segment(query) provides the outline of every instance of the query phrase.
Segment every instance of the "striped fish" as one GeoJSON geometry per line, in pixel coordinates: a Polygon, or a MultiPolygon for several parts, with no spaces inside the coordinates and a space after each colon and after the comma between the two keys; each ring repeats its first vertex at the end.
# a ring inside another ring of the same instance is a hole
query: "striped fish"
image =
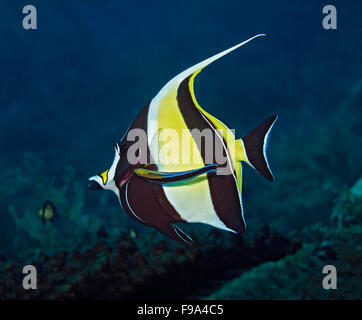
{"type": "Polygon", "coordinates": [[[111,190],[117,195],[123,208],[131,217],[144,224],[154,227],[169,238],[191,245],[194,241],[174,223],[179,222],[204,223],[220,229],[240,234],[246,230],[242,202],[242,162],[246,163],[262,174],[268,180],[274,181],[266,156],[267,140],[272,127],[277,119],[275,115],[267,119],[241,139],[237,139],[232,131],[225,124],[208,113],[199,105],[195,97],[193,86],[195,77],[203,68],[232,51],[254,39],[264,35],[257,35],[233,47],[211,57],[189,68],[170,80],[148,104],[143,108],[119,143],[115,145],[115,156],[112,166],[104,172],[89,179],[89,189],[111,190]],[[142,162],[129,163],[129,152],[137,143],[130,138],[130,133],[137,129],[145,133],[145,147],[137,147],[137,156],[147,160],[142,162]],[[171,129],[174,134],[173,140],[167,142],[162,135],[171,129]],[[199,134],[204,132],[211,133],[211,140],[201,139],[199,134]],[[218,174],[219,169],[224,169],[225,174],[218,174]],[[174,152],[171,156],[167,144],[174,152]],[[192,151],[187,153],[185,145],[192,151]],[[225,161],[220,163],[220,155],[225,161]]]}

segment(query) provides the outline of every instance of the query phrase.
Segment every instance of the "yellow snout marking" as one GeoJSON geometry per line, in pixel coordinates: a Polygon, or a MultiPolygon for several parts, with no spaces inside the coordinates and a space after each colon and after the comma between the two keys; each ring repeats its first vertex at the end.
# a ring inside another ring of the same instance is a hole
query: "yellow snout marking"
{"type": "Polygon", "coordinates": [[[108,179],[108,175],[109,169],[105,171],[99,175],[102,179],[103,185],[105,185],[107,183],[108,179]]]}

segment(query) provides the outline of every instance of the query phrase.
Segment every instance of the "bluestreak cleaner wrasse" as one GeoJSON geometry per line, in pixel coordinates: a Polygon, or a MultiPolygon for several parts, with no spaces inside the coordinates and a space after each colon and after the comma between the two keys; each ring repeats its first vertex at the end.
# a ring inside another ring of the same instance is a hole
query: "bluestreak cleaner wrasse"
{"type": "Polygon", "coordinates": [[[217,228],[240,234],[246,230],[242,202],[242,161],[259,172],[268,180],[274,180],[266,155],[268,136],[277,118],[276,114],[267,119],[241,139],[236,138],[233,132],[222,122],[205,111],[197,102],[193,87],[195,77],[204,67],[261,35],[257,35],[233,47],[211,57],[187,69],[169,81],[158,93],[140,112],[120,142],[115,145],[115,157],[112,165],[107,171],[89,178],[89,189],[111,190],[117,195],[124,210],[133,218],[141,223],[154,227],[169,238],[191,245],[194,241],[174,223],[179,222],[204,223],[217,228]],[[134,132],[144,132],[144,140],[141,134],[136,138],[134,132]],[[137,161],[130,161],[130,154],[134,154],[137,161]]]}

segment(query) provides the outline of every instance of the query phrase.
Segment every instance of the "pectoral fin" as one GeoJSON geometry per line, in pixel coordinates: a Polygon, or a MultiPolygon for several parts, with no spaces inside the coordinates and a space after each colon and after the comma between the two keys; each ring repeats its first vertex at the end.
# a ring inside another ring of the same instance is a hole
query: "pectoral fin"
{"type": "Polygon", "coordinates": [[[214,173],[216,172],[217,164],[210,164],[198,169],[181,172],[161,172],[153,170],[149,170],[144,168],[139,168],[134,170],[135,174],[140,177],[153,182],[162,183],[176,182],[193,178],[198,176],[202,174],[213,172],[214,173]]]}

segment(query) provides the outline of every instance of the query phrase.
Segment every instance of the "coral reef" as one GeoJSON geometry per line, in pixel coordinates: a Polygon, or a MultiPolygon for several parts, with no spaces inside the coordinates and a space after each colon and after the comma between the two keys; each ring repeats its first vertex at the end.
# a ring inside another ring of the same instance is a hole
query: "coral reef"
{"type": "Polygon", "coordinates": [[[333,210],[332,216],[332,220],[333,224],[340,228],[347,227],[357,224],[362,224],[362,178],[355,183],[351,189],[344,189],[341,194],[341,196],[337,199],[336,204],[333,210]]]}
{"type": "Polygon", "coordinates": [[[288,254],[292,254],[300,248],[300,242],[292,241],[265,226],[253,239],[229,238],[227,242],[220,239],[218,232],[211,232],[202,239],[198,239],[200,246],[187,247],[168,241],[159,241],[153,232],[147,237],[136,242],[124,233],[120,234],[119,238],[114,244],[101,239],[88,248],[77,248],[70,252],[63,251],[51,256],[41,253],[30,263],[37,266],[38,290],[25,291],[22,287],[22,264],[1,263],[0,294],[1,299],[87,299],[126,298],[130,299],[151,298],[171,299],[176,298],[194,298],[207,292],[239,274],[241,270],[257,265],[264,261],[277,260],[288,254]],[[157,290],[152,289],[157,282],[157,290]],[[189,282],[191,274],[193,280],[189,282]]]}
{"type": "MultiPolygon", "coordinates": [[[[117,213],[119,209],[113,201],[111,206],[106,194],[101,194],[98,201],[85,206],[84,186],[79,182],[72,166],[65,168],[59,175],[61,179],[53,179],[45,165],[32,154],[25,154],[23,167],[2,172],[0,191],[4,226],[14,233],[6,232],[0,239],[0,299],[74,299],[139,298],[191,298],[204,297],[208,299],[325,299],[348,298],[355,299],[361,297],[361,236],[362,180],[357,181],[351,189],[345,187],[361,170],[354,159],[359,156],[358,152],[349,154],[349,147],[344,141],[354,127],[352,119],[343,131],[338,121],[331,119],[328,123],[318,128],[315,135],[320,141],[312,146],[296,133],[289,137],[281,135],[277,168],[279,181],[270,189],[264,182],[250,183],[246,192],[247,208],[246,212],[253,211],[253,215],[246,218],[256,230],[266,221],[271,221],[271,228],[265,227],[253,237],[251,232],[244,238],[236,238],[232,235],[196,225],[199,246],[187,248],[163,239],[160,235],[138,226],[127,231],[133,224],[117,213]],[[34,264],[38,267],[39,291],[26,291],[21,287],[22,277],[21,271],[23,264],[34,264]],[[333,264],[338,268],[339,286],[338,291],[323,290],[321,285],[322,269],[325,264],[333,264]],[[54,221],[43,224],[37,213],[45,201],[51,201],[58,210],[54,221]],[[304,149],[304,157],[300,157],[300,148],[304,149]],[[157,293],[152,289],[157,281],[157,293]],[[340,168],[342,159],[344,168],[340,168]],[[108,213],[103,213],[106,206],[108,213]]],[[[359,104],[349,101],[360,99],[360,89],[354,96],[341,106],[342,111],[359,104]]]]}
{"type": "Polygon", "coordinates": [[[111,298],[136,299],[146,298],[161,299],[179,299],[205,297],[203,299],[360,299],[362,292],[362,240],[361,179],[349,190],[343,191],[335,202],[330,223],[317,223],[300,230],[290,232],[287,237],[265,226],[254,236],[238,237],[231,235],[224,237],[223,233],[213,230],[192,235],[200,245],[187,247],[177,243],[163,240],[159,234],[152,232],[136,236],[134,231],[130,234],[122,232],[115,241],[106,238],[97,240],[87,246],[81,245],[74,249],[50,255],[41,252],[29,263],[37,266],[38,278],[38,290],[25,291],[22,287],[21,263],[9,263],[4,257],[0,258],[0,298],[5,299],[107,299],[111,298]],[[338,271],[338,290],[326,290],[322,288],[323,267],[329,264],[334,265],[338,271]],[[153,290],[156,282],[158,290],[153,290]]]}
{"type": "MultiPolygon", "coordinates": [[[[249,227],[258,226],[266,221],[274,228],[282,232],[297,229],[319,222],[328,222],[334,204],[333,200],[337,197],[360,177],[362,173],[362,149],[355,147],[360,144],[362,129],[359,122],[360,117],[356,116],[362,106],[362,80],[358,80],[342,100],[336,103],[336,107],[319,121],[314,121],[315,115],[310,111],[306,110],[300,125],[287,132],[278,132],[278,126],[273,130],[269,148],[271,167],[275,173],[276,181],[273,185],[254,176],[250,178],[246,169],[245,187],[246,213],[249,227]],[[249,217],[247,212],[254,213],[249,217]]],[[[279,121],[283,121],[281,116],[279,121]]]]}
{"type": "MultiPolygon", "coordinates": [[[[132,229],[129,233],[119,228],[114,228],[109,237],[110,223],[103,217],[90,215],[84,205],[84,192],[71,166],[63,170],[61,182],[50,178],[43,164],[34,155],[26,154],[23,167],[5,172],[2,178],[4,182],[0,188],[1,201],[8,200],[6,221],[16,231],[12,236],[2,237],[3,244],[0,254],[0,299],[47,299],[168,298],[245,299],[327,299],[348,298],[355,299],[361,297],[361,237],[362,179],[358,180],[351,189],[346,188],[344,179],[327,179],[327,174],[318,175],[320,165],[313,172],[317,174],[312,180],[312,175],[297,187],[304,196],[294,195],[295,189],[290,188],[291,184],[296,184],[302,173],[310,170],[305,168],[293,176],[281,175],[283,180],[274,191],[258,194],[260,207],[255,213],[261,219],[265,214],[262,205],[267,202],[268,197],[275,198],[271,203],[268,220],[283,228],[295,231],[283,232],[286,236],[266,226],[255,235],[248,234],[243,238],[197,226],[198,234],[192,233],[193,228],[189,226],[192,236],[199,242],[199,246],[189,248],[163,239],[161,235],[141,229],[139,233],[132,229]],[[287,227],[291,216],[273,215],[276,211],[286,212],[285,198],[295,209],[293,219],[301,219],[307,213],[315,212],[318,208],[325,211],[331,222],[324,221],[307,226],[307,218],[294,228],[287,227]],[[328,291],[321,288],[322,269],[325,264],[334,264],[338,270],[340,288],[336,291],[328,291]],[[26,292],[21,285],[23,276],[20,271],[25,264],[34,264],[38,268],[39,290],[26,292]],[[54,222],[41,223],[37,212],[46,199],[54,203],[59,212],[54,222]],[[317,188],[317,181],[326,180],[325,188],[317,188]],[[314,192],[308,191],[315,181],[314,192]],[[158,289],[156,293],[153,288],[156,281],[158,289]],[[329,200],[331,208],[328,214],[329,200]],[[191,274],[193,281],[188,281],[191,274]]],[[[95,207],[96,212],[107,204],[103,197],[95,207]]],[[[291,164],[298,160],[291,157],[291,164]]],[[[317,158],[310,163],[317,164],[317,158]]]]}
{"type": "Polygon", "coordinates": [[[86,244],[95,239],[96,232],[100,227],[102,222],[97,216],[84,214],[84,186],[76,180],[74,170],[69,166],[60,173],[61,181],[50,177],[43,163],[32,154],[25,154],[23,166],[19,168],[9,170],[3,173],[2,181],[5,181],[0,191],[2,199],[7,199],[7,211],[2,214],[11,220],[17,232],[11,233],[12,237],[3,248],[3,253],[11,259],[23,260],[34,256],[38,250],[47,252],[48,254],[64,250],[68,250],[79,244],[86,244]],[[54,221],[44,224],[37,214],[45,201],[51,201],[57,209],[54,221]]]}
{"type": "Polygon", "coordinates": [[[267,262],[245,272],[238,278],[233,280],[206,298],[209,299],[361,299],[362,295],[362,220],[361,193],[362,177],[350,190],[343,192],[337,201],[333,211],[330,224],[326,225],[319,223],[305,229],[298,234],[299,238],[303,239],[303,248],[293,255],[289,255],[275,262],[267,262]],[[337,270],[338,282],[337,290],[325,290],[322,285],[322,280],[325,275],[321,273],[324,266],[329,264],[335,266],[337,270]]]}

